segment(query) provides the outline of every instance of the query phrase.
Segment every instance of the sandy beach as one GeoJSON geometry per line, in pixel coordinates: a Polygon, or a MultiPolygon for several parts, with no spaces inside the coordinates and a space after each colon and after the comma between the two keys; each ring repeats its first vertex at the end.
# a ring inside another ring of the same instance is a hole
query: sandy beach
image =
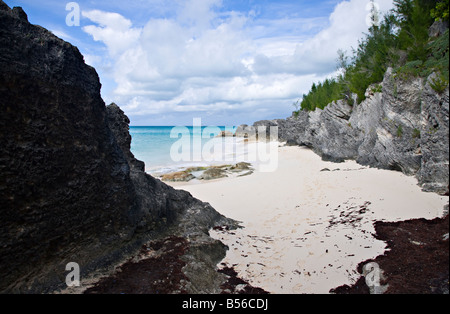
{"type": "Polygon", "coordinates": [[[416,179],[397,172],[364,167],[353,161],[338,163],[325,162],[311,150],[299,147],[279,147],[278,166],[276,171],[266,173],[257,171],[249,176],[228,178],[206,182],[172,183],[175,188],[189,191],[194,197],[209,203],[222,214],[241,222],[242,229],[228,231],[212,230],[211,235],[225,243],[229,248],[226,258],[222,262],[236,270],[239,276],[254,286],[262,288],[271,293],[293,294],[302,293],[329,293],[330,289],[346,284],[353,284],[360,276],[356,270],[359,263],[383,254],[387,243],[374,238],[374,221],[392,222],[420,218],[432,219],[443,216],[443,207],[448,203],[449,198],[421,191],[416,179]]]}

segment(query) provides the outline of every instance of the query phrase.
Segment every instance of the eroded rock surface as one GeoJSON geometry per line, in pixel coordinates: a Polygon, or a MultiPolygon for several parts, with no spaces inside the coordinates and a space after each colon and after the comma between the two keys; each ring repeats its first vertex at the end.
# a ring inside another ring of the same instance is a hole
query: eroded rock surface
{"type": "Polygon", "coordinates": [[[171,236],[180,237],[189,242],[190,249],[185,253],[188,292],[196,293],[217,291],[214,273],[216,265],[225,254],[226,247],[209,237],[208,230],[214,226],[234,223],[216,212],[211,206],[192,197],[188,192],[175,190],[144,172],[144,163],[135,159],[130,150],[131,137],[128,131],[129,120],[116,104],[106,107],[100,95],[100,81],[95,69],[87,65],[77,48],[55,36],[44,28],[30,24],[21,8],[11,9],[0,0],[0,133],[0,271],[1,275],[0,292],[43,293],[65,288],[66,263],[73,262],[79,263],[82,279],[93,273],[110,270],[119,262],[134,254],[148,241],[171,236]],[[206,270],[212,274],[208,282],[199,282],[206,270]]]}
{"type": "Polygon", "coordinates": [[[373,92],[370,86],[367,92],[367,99],[360,103],[341,100],[332,103],[323,110],[317,109],[312,112],[300,111],[298,115],[279,120],[255,122],[254,126],[264,125],[268,127],[277,126],[280,140],[286,141],[288,145],[298,145],[310,147],[325,160],[339,162],[350,159],[364,165],[385,169],[401,171],[408,175],[415,175],[423,189],[441,194],[449,194],[449,87],[442,93],[437,92],[429,85],[435,77],[435,73],[425,80],[420,78],[405,80],[397,77],[389,68],[381,84],[382,92],[373,92]]]}

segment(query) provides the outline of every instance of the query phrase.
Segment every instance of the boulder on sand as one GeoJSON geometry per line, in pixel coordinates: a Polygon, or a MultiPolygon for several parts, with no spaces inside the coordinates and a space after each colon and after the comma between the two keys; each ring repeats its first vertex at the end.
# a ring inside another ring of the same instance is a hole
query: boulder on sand
{"type": "Polygon", "coordinates": [[[249,163],[243,162],[241,162],[235,165],[230,168],[230,171],[235,172],[241,172],[247,170],[251,170],[250,166],[252,165],[249,163]]]}
{"type": "Polygon", "coordinates": [[[226,173],[227,172],[223,170],[218,168],[211,168],[207,170],[206,170],[202,175],[198,177],[198,179],[203,180],[211,180],[216,179],[223,178],[227,177],[226,173]]]}
{"type": "Polygon", "coordinates": [[[232,137],[236,136],[231,132],[229,131],[222,131],[215,137],[217,138],[232,137]]]}
{"type": "Polygon", "coordinates": [[[188,182],[196,178],[190,172],[186,171],[181,171],[179,172],[175,172],[167,174],[162,176],[162,181],[171,182],[188,182]]]}

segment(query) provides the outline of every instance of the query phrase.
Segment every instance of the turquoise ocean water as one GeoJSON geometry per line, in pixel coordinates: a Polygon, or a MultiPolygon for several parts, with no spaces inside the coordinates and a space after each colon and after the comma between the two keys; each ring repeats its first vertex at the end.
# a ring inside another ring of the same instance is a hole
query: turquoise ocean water
{"type": "MultiPolygon", "coordinates": [[[[175,133],[171,135],[174,127],[170,126],[151,126],[141,127],[133,126],[129,128],[132,137],[131,150],[137,159],[144,161],[146,165],[146,171],[150,173],[165,173],[192,166],[205,166],[212,163],[206,161],[193,158],[188,161],[184,160],[180,161],[173,160],[171,153],[171,148],[184,137],[189,139],[190,145],[186,146],[190,151],[189,154],[193,157],[199,150],[203,149],[204,145],[222,131],[234,129],[230,127],[217,127],[205,129],[207,127],[185,127],[174,129],[184,131],[183,135],[175,133]]],[[[229,141],[231,146],[234,139],[219,139],[222,141],[229,141]]]]}

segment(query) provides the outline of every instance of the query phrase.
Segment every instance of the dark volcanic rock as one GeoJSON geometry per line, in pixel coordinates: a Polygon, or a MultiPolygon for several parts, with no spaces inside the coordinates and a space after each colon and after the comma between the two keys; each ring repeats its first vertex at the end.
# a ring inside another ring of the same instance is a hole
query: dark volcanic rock
{"type": "MultiPolygon", "coordinates": [[[[210,227],[224,224],[225,219],[210,206],[195,199],[187,192],[175,190],[145,173],[143,163],[135,159],[130,150],[129,120],[116,105],[106,107],[100,95],[100,83],[96,71],[85,63],[78,49],[41,27],[29,24],[25,13],[19,8],[11,9],[0,0],[0,123],[0,271],[1,275],[0,292],[48,292],[65,287],[65,264],[76,261],[80,266],[82,279],[95,271],[105,270],[140,248],[143,242],[169,234],[189,238],[192,247],[209,247],[216,242],[207,236],[210,227]]],[[[194,260],[190,263],[200,263],[204,268],[215,267],[208,260],[194,260]]],[[[216,245],[215,256],[223,256],[226,250],[223,246],[216,245]]],[[[192,291],[209,291],[207,284],[196,288],[193,283],[192,291]]]]}
{"type": "Polygon", "coordinates": [[[130,120],[119,107],[114,103],[113,103],[106,107],[107,113],[107,122],[109,127],[113,133],[119,146],[123,151],[132,171],[145,171],[145,166],[144,162],[137,160],[134,156],[131,151],[131,142],[132,138],[129,132],[129,126],[130,120]]]}
{"type": "Polygon", "coordinates": [[[121,150],[107,125],[105,105],[100,96],[100,85],[98,77],[94,69],[84,64],[83,58],[76,48],[57,38],[45,29],[31,25],[24,19],[20,19],[9,9],[1,9],[0,14],[0,104],[1,108],[0,123],[0,185],[1,229],[0,233],[1,253],[0,271],[2,275],[0,290],[21,291],[32,291],[44,281],[57,281],[68,262],[75,261],[83,265],[85,270],[95,266],[106,254],[112,251],[133,234],[129,213],[136,209],[128,165],[121,150]]]}

